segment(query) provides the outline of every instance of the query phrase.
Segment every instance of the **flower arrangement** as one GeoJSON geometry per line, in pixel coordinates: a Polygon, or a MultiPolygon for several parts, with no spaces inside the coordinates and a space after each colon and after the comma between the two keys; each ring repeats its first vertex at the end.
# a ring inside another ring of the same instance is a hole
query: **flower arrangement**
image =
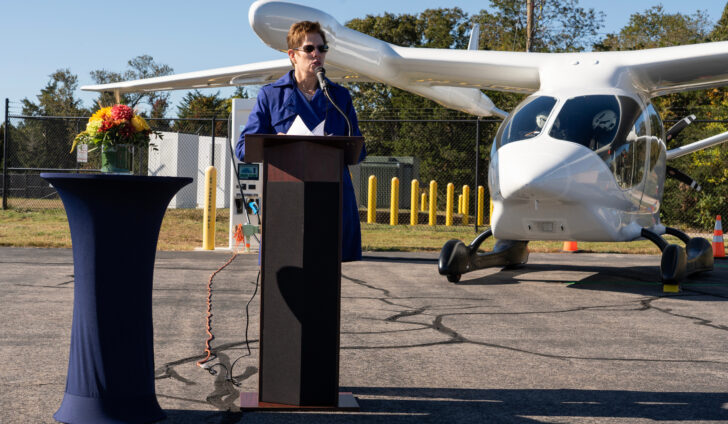
{"type": "Polygon", "coordinates": [[[86,129],[75,137],[71,150],[72,153],[78,143],[87,144],[95,146],[89,150],[94,150],[99,147],[108,147],[125,144],[135,146],[144,146],[148,144],[151,134],[155,134],[161,138],[161,134],[152,131],[145,119],[137,114],[128,106],[121,104],[117,104],[113,106],[101,108],[92,115],[87,124],[86,129]]]}

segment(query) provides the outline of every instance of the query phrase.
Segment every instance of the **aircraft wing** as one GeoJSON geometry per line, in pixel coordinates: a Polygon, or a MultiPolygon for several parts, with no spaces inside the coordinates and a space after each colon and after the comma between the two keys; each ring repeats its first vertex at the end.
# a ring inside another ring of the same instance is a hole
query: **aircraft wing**
{"type": "MultiPolygon", "coordinates": [[[[112,92],[126,93],[131,92],[142,92],[183,89],[196,89],[246,85],[263,85],[273,82],[292,69],[291,62],[288,58],[277,60],[185,73],[174,75],[114,83],[84,86],[80,88],[87,91],[112,92]]],[[[361,75],[333,66],[327,66],[327,77],[333,81],[338,82],[354,81],[359,82],[372,82],[361,75]]]]}
{"type": "MultiPolygon", "coordinates": [[[[262,40],[275,50],[286,51],[286,33],[293,23],[303,20],[318,21],[326,34],[330,49],[326,59],[327,77],[338,82],[380,82],[429,98],[445,106],[479,116],[497,115],[505,117],[506,113],[495,107],[481,89],[523,93],[582,85],[588,87],[621,87],[631,91],[636,89],[651,97],[682,91],[719,86],[728,84],[728,42],[710,43],[635,51],[614,52],[538,53],[412,48],[396,46],[345,27],[325,12],[302,5],[272,0],[259,0],[251,5],[249,12],[250,25],[262,40]]],[[[209,88],[236,85],[258,85],[272,82],[292,68],[286,57],[278,60],[134,81],[81,87],[85,90],[122,92],[209,88]]]]}
{"type": "Polygon", "coordinates": [[[723,86],[728,84],[728,42],[714,42],[708,43],[634,51],[613,53],[624,55],[624,65],[629,67],[633,79],[638,87],[647,92],[653,97],[684,91],[723,86]]]}

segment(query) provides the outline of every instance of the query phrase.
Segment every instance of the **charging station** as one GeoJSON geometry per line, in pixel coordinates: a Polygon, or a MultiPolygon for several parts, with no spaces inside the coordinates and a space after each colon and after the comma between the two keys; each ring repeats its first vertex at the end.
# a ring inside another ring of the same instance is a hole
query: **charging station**
{"type": "MultiPolygon", "coordinates": [[[[235,249],[235,231],[239,224],[249,224],[260,226],[261,220],[263,173],[262,163],[251,163],[241,162],[233,155],[234,166],[230,176],[231,180],[230,203],[229,249],[235,249]]],[[[256,103],[256,98],[251,99],[232,99],[232,126],[229,140],[234,150],[238,140],[256,103]]],[[[259,250],[259,243],[260,237],[250,237],[250,250],[259,250]]]]}

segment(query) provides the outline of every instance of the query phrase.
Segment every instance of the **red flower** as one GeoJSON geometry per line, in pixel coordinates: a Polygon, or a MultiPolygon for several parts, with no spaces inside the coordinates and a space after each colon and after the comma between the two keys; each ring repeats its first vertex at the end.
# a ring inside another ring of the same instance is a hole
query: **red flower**
{"type": "Polygon", "coordinates": [[[122,104],[118,104],[112,107],[111,112],[112,119],[117,120],[130,121],[133,115],[133,110],[128,106],[122,104]]]}
{"type": "Polygon", "coordinates": [[[104,120],[100,128],[101,133],[102,132],[105,132],[114,127],[114,125],[115,125],[113,121],[105,120],[104,120]]]}
{"type": "Polygon", "coordinates": [[[134,136],[134,129],[132,125],[128,124],[125,124],[121,126],[119,130],[119,134],[124,138],[128,139],[132,139],[134,136]]]}

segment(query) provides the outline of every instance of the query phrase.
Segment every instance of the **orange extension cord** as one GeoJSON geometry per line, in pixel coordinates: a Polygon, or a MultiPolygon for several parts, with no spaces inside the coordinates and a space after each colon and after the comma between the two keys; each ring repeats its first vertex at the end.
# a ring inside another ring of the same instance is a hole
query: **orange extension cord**
{"type": "Polygon", "coordinates": [[[226,263],[210,275],[207,286],[207,304],[206,327],[206,332],[208,336],[205,343],[205,349],[206,357],[203,359],[197,362],[197,365],[204,368],[204,364],[211,360],[215,359],[217,357],[212,352],[210,344],[215,337],[212,332],[212,290],[212,283],[215,275],[227,267],[235,259],[238,254],[237,248],[243,239],[242,226],[243,225],[239,224],[234,235],[236,242],[233,255],[226,263]]]}

